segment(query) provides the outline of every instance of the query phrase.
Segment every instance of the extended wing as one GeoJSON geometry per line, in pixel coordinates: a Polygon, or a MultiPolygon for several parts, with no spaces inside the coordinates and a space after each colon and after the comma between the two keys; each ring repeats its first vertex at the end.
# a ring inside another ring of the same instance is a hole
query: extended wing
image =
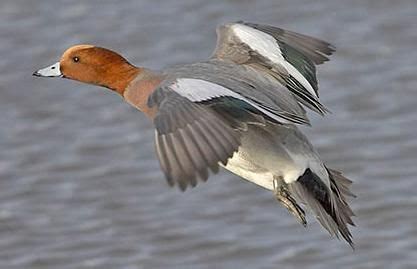
{"type": "Polygon", "coordinates": [[[228,160],[238,148],[240,144],[240,134],[210,108],[197,104],[173,89],[175,84],[171,84],[158,88],[150,97],[147,104],[151,107],[157,106],[158,111],[154,120],[154,124],[156,129],[155,138],[155,142],[157,154],[162,169],[170,185],[178,184],[181,189],[185,190],[188,185],[195,186],[198,178],[204,181],[208,179],[208,168],[214,173],[218,172],[219,163],[226,164],[228,160]]]}
{"type": "Polygon", "coordinates": [[[296,97],[299,102],[309,108],[323,115],[327,110],[320,102],[318,98],[318,87],[315,64],[320,64],[328,60],[327,56],[332,54],[334,48],[327,42],[311,37],[275,27],[242,22],[224,24],[217,28],[218,39],[216,48],[213,54],[212,58],[232,61],[238,64],[252,66],[262,73],[271,75],[285,85],[296,97]]]}
{"type": "Polygon", "coordinates": [[[195,186],[198,178],[204,181],[208,178],[208,169],[216,173],[221,162],[224,166],[240,145],[240,136],[246,124],[264,124],[266,120],[280,124],[307,124],[309,120],[305,117],[305,112],[287,89],[283,88],[281,98],[274,100],[276,95],[268,96],[268,83],[263,84],[261,79],[251,78],[251,73],[245,73],[237,78],[232,76],[234,71],[244,72],[245,69],[234,64],[230,67],[225,66],[221,63],[200,63],[171,70],[170,75],[151,95],[148,100],[148,107],[157,107],[157,113],[154,119],[156,130],[155,142],[158,156],[163,172],[171,185],[178,184],[183,191],[188,185],[195,186]],[[265,87],[265,93],[258,91],[257,87],[265,87]],[[224,68],[225,72],[221,73],[218,68],[224,68]]]}

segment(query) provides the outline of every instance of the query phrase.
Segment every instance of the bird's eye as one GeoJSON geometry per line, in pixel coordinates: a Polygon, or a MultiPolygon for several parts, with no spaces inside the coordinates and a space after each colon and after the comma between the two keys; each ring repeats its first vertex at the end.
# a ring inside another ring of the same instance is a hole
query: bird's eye
{"type": "Polygon", "coordinates": [[[76,56],[72,58],[73,62],[77,63],[77,61],[78,63],[80,59],[79,58],[79,57],[76,56]]]}

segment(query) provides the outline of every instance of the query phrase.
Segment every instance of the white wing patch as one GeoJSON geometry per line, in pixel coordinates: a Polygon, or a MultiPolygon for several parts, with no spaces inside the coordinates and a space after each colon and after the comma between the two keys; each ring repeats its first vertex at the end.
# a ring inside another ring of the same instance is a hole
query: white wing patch
{"type": "Polygon", "coordinates": [[[316,93],[311,85],[303,75],[291,64],[285,60],[280,49],[279,45],[273,36],[245,25],[239,24],[234,24],[230,27],[234,33],[241,41],[247,45],[253,50],[274,63],[283,66],[287,71],[287,72],[300,82],[313,96],[318,97],[316,93]]]}
{"type": "Polygon", "coordinates": [[[191,101],[196,102],[206,101],[215,98],[219,97],[228,96],[236,98],[241,100],[248,101],[243,96],[224,87],[214,83],[199,79],[181,78],[177,79],[176,83],[173,83],[171,87],[173,90],[177,92],[191,101]]]}
{"type": "Polygon", "coordinates": [[[231,26],[231,28],[235,35],[244,43],[249,46],[252,50],[256,51],[263,56],[275,63],[280,63],[286,62],[282,55],[280,48],[275,39],[271,36],[261,31],[259,31],[251,27],[245,25],[239,24],[235,24],[231,26]]]}
{"type": "Polygon", "coordinates": [[[217,84],[199,79],[181,78],[176,80],[176,82],[169,86],[171,89],[190,100],[190,101],[197,102],[207,101],[214,98],[223,97],[232,97],[243,101],[249,104],[264,114],[282,123],[291,123],[291,122],[283,118],[260,107],[255,103],[251,101],[243,96],[227,88],[217,84]]]}

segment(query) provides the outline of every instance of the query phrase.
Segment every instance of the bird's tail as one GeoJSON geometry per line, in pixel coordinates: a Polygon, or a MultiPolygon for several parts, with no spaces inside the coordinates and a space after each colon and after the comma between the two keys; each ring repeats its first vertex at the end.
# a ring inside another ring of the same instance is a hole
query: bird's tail
{"type": "Polygon", "coordinates": [[[347,197],[356,197],[349,189],[352,182],[337,171],[331,169],[327,169],[330,181],[330,190],[317,175],[309,169],[306,169],[305,173],[295,182],[288,184],[288,189],[295,199],[297,201],[303,204],[313,212],[323,227],[333,236],[339,238],[339,234],[350,244],[353,249],[354,246],[348,225],[355,226],[351,218],[354,214],[347,201],[347,197]]]}

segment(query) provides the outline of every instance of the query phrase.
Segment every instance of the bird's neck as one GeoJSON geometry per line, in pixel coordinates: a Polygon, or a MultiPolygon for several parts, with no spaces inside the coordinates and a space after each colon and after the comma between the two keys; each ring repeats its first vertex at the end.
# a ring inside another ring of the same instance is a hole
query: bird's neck
{"type": "Polygon", "coordinates": [[[161,74],[157,73],[144,68],[139,68],[140,70],[133,79],[131,79],[124,89],[123,91],[119,92],[124,98],[128,103],[140,110],[147,116],[152,119],[153,119],[156,113],[156,107],[150,108],[147,104],[148,98],[160,84],[165,77],[161,74]]]}
{"type": "Polygon", "coordinates": [[[125,91],[130,83],[140,74],[144,72],[144,68],[134,66],[126,62],[125,64],[111,65],[107,66],[105,73],[106,80],[102,85],[118,93],[123,96],[125,91]]]}

